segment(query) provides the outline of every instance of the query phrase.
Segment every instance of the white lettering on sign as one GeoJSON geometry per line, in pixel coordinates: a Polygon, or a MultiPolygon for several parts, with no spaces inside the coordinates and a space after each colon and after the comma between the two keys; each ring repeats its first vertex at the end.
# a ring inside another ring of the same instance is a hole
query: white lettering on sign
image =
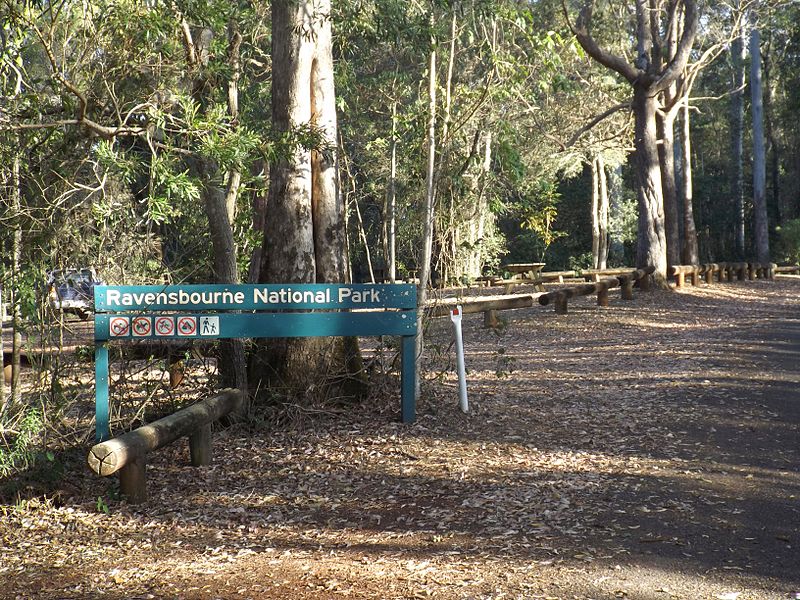
{"type": "Polygon", "coordinates": [[[227,290],[219,291],[188,292],[181,289],[174,291],[157,293],[151,292],[136,293],[128,292],[124,293],[113,289],[106,292],[106,301],[109,306],[127,307],[140,306],[198,305],[211,304],[221,305],[225,304],[236,305],[244,304],[245,298],[244,292],[240,291],[235,292],[227,290]]]}
{"type": "Polygon", "coordinates": [[[306,291],[292,290],[292,288],[282,288],[278,290],[270,290],[266,288],[254,288],[253,299],[254,303],[275,304],[301,303],[310,304],[318,304],[331,303],[330,289],[315,291],[306,291]]]}
{"type": "Polygon", "coordinates": [[[245,304],[260,305],[278,305],[303,304],[308,306],[325,304],[329,305],[342,304],[366,306],[372,304],[380,304],[382,300],[382,292],[377,289],[360,289],[348,286],[338,287],[328,287],[314,290],[300,289],[290,286],[280,287],[272,286],[252,287],[252,298],[245,298],[251,291],[215,290],[188,290],[180,288],[173,288],[163,292],[147,291],[137,292],[114,289],[106,289],[105,304],[110,310],[119,310],[137,308],[159,310],[181,307],[203,309],[207,307],[236,308],[245,304]],[[332,298],[334,288],[337,296],[332,298]]]}
{"type": "Polygon", "coordinates": [[[374,289],[362,290],[354,290],[350,288],[340,288],[338,296],[340,303],[349,300],[354,303],[380,303],[380,292],[374,289]]]}

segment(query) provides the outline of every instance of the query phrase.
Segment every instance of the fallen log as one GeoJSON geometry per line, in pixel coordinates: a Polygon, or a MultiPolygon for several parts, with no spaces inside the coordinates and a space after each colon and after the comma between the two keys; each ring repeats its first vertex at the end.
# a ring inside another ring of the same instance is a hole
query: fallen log
{"type": "Polygon", "coordinates": [[[88,456],[89,467],[101,477],[120,472],[120,489],[132,504],[146,500],[146,458],[148,453],[165,446],[182,437],[189,437],[191,461],[193,466],[209,465],[211,458],[211,424],[222,417],[238,410],[242,404],[244,395],[241,391],[231,389],[187,407],[154,422],[92,447],[88,456]]]}

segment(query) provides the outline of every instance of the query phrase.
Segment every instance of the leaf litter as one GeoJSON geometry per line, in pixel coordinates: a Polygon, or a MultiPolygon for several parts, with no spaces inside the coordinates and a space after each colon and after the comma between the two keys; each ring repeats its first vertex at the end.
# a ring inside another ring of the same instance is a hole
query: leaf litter
{"type": "MultiPolygon", "coordinates": [[[[798,439],[798,423],[764,400],[776,382],[798,384],[798,369],[774,372],[759,344],[765,322],[797,319],[797,282],[781,280],[638,294],[635,301],[598,309],[587,300],[573,302],[563,317],[541,308],[505,312],[501,331],[483,329],[481,315],[467,315],[464,320],[471,413],[459,413],[453,358],[431,350],[416,424],[398,424],[396,382],[350,412],[314,413],[296,427],[222,430],[215,434],[215,463],[206,469],[190,469],[183,441],[153,454],[148,466],[149,501],[135,507],[115,498],[116,484],[76,469],[70,491],[0,506],[0,598],[551,598],[695,598],[780,599],[799,589],[797,564],[798,520],[772,524],[756,520],[758,507],[798,516],[798,446],[780,440],[798,439]]],[[[449,324],[440,319],[431,325],[428,342],[447,349],[449,324]]]]}

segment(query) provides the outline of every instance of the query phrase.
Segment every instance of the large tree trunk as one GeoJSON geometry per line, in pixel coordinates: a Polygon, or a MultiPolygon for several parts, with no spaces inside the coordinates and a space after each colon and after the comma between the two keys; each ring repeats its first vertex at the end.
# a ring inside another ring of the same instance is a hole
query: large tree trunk
{"type": "Polygon", "coordinates": [[[740,27],[731,45],[731,57],[733,69],[733,92],[731,96],[731,162],[732,166],[731,185],[731,192],[734,203],[734,239],[737,258],[743,259],[745,254],[745,221],[743,195],[743,141],[744,105],[745,61],[744,28],[740,27]]]}
{"type": "Polygon", "coordinates": [[[759,262],[766,263],[770,262],[767,208],[766,203],[766,159],[764,133],[761,69],[760,34],[758,27],[754,23],[750,38],[751,70],[751,92],[753,132],[753,199],[754,223],[754,242],[756,257],[759,262]]]}
{"type": "Polygon", "coordinates": [[[634,90],[633,108],[635,119],[635,158],[637,182],[638,228],[636,268],[643,268],[651,265],[655,267],[654,277],[662,285],[666,280],[667,264],[666,241],[664,222],[661,174],[655,116],[658,102],[647,88],[636,86],[634,90]]]}
{"type": "MultiPolygon", "coordinates": [[[[345,212],[337,189],[336,126],[330,20],[319,15],[330,15],[330,2],[303,0],[297,3],[279,2],[272,4],[272,122],[276,133],[287,133],[307,124],[315,125],[322,133],[327,146],[311,152],[299,146],[291,149],[271,167],[260,281],[285,283],[344,282],[348,277],[346,243],[344,232],[345,212]]],[[[360,391],[360,380],[351,378],[360,370],[360,357],[355,339],[331,338],[292,338],[271,340],[260,346],[251,363],[251,378],[261,389],[269,388],[297,398],[313,392],[316,398],[332,393],[351,394],[360,391]],[[330,385],[343,382],[343,387],[330,385]]]]}

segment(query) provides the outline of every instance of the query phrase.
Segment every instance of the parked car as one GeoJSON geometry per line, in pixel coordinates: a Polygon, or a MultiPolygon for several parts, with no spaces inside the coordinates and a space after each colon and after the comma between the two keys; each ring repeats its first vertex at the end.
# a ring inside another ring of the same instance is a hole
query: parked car
{"type": "Polygon", "coordinates": [[[98,277],[93,268],[82,268],[80,269],[59,269],[48,272],[47,283],[47,294],[50,305],[54,310],[77,315],[83,320],[88,319],[94,307],[94,286],[105,284],[98,277]]]}

